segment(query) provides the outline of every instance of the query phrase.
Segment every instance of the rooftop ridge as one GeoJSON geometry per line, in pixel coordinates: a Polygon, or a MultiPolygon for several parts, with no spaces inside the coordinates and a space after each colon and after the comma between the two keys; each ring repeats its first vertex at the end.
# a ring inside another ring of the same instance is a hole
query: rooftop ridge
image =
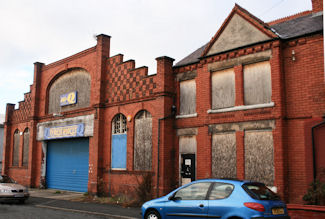
{"type": "Polygon", "coordinates": [[[264,26],[268,26],[268,23],[265,22],[256,16],[251,13],[247,10],[236,3],[235,6],[239,8],[250,17],[258,22],[262,25],[264,26]]]}
{"type": "Polygon", "coordinates": [[[273,25],[287,21],[300,17],[313,13],[312,12],[311,10],[307,10],[309,11],[305,11],[301,12],[288,16],[274,20],[267,23],[269,26],[273,25]]]}

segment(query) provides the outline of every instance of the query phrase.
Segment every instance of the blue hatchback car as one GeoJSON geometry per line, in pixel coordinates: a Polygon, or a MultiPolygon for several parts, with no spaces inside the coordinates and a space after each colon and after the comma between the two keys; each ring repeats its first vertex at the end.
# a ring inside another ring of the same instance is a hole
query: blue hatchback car
{"type": "Polygon", "coordinates": [[[180,219],[209,218],[232,219],[260,219],[264,218],[271,219],[289,219],[288,213],[285,203],[281,201],[279,197],[262,183],[249,181],[214,179],[205,179],[192,182],[177,189],[165,196],[147,202],[142,205],[142,217],[145,219],[180,219]]]}

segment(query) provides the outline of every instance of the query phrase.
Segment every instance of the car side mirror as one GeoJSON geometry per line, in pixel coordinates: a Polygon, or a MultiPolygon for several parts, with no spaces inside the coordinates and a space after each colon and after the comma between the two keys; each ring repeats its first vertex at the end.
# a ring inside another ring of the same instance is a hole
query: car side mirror
{"type": "Polygon", "coordinates": [[[173,195],[169,197],[169,200],[174,201],[182,200],[182,198],[180,197],[176,197],[173,195]]]}

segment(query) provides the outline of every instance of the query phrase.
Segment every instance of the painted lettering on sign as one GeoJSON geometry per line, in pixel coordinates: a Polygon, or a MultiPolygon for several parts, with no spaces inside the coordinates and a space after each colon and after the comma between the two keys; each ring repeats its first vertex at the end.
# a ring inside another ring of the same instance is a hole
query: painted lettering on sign
{"type": "Polygon", "coordinates": [[[75,104],[77,103],[77,91],[73,91],[75,92],[69,92],[71,93],[64,94],[60,96],[60,106],[63,106],[75,104]]]}
{"type": "Polygon", "coordinates": [[[81,124],[69,125],[65,126],[55,127],[45,128],[44,137],[46,140],[50,139],[69,138],[76,137],[80,137],[84,136],[84,125],[82,122],[81,124]]]}

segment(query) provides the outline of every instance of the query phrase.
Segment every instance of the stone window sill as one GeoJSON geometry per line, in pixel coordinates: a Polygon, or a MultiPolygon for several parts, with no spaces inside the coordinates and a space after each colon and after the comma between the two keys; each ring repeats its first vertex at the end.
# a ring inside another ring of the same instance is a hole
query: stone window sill
{"type": "Polygon", "coordinates": [[[195,114],[180,115],[178,115],[177,114],[176,119],[186,118],[190,118],[197,117],[197,113],[193,113],[195,114]]]}
{"type": "Polygon", "coordinates": [[[206,112],[210,114],[215,113],[233,112],[234,111],[249,110],[253,109],[266,108],[273,107],[275,106],[274,102],[270,102],[270,103],[259,104],[251,105],[237,106],[228,108],[218,109],[210,109],[206,112]]]}
{"type": "Polygon", "coordinates": [[[128,170],[125,168],[112,168],[111,171],[113,171],[120,172],[118,171],[124,172],[128,170]]]}

